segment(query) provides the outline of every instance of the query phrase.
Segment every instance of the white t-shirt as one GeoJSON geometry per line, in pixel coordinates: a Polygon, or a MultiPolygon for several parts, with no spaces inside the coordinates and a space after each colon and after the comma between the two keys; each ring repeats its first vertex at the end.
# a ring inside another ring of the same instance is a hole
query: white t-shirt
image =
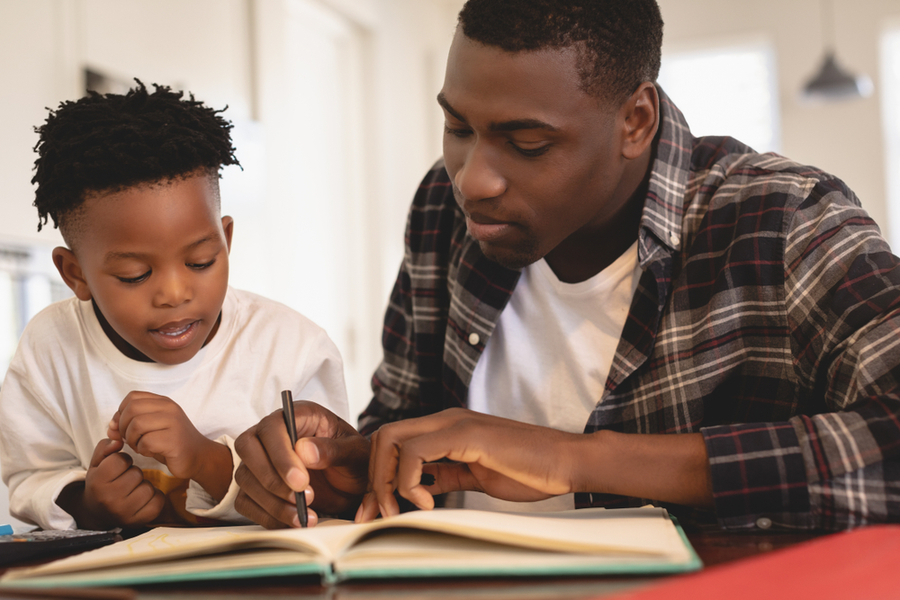
{"type": "MultiPolygon", "coordinates": [[[[349,412],[341,358],[335,345],[321,328],[291,308],[256,295],[229,288],[223,306],[221,323],[215,337],[189,361],[175,366],[135,361],[122,354],[105,335],[90,303],[71,298],[51,305],[36,316],[25,329],[0,391],[0,464],[3,480],[10,488],[10,512],[14,517],[51,529],[75,528],[75,520],[54,502],[66,484],[84,479],[96,444],[106,437],[108,423],[127,394],[135,389],[166,396],[177,402],[200,433],[231,448],[235,470],[240,462],[232,443],[239,434],[281,406],[280,391],[290,388],[296,400],[313,400],[346,420],[349,412]]],[[[232,507],[238,490],[233,480],[226,496],[219,504],[192,480],[187,490],[185,508],[193,515],[217,520],[246,521],[232,507]]],[[[136,454],[125,446],[137,466],[154,475],[153,483],[176,481],[161,462],[136,454]]]]}
{"type": "MultiPolygon", "coordinates": [[[[561,282],[543,259],[525,268],[475,368],[469,389],[468,407],[475,411],[569,432],[582,432],[590,414],[602,396],[609,371],[641,272],[635,243],[610,266],[588,280],[572,284],[561,282]]],[[[498,501],[483,494],[467,493],[463,502],[465,507],[501,510],[562,510],[575,508],[572,494],[528,504],[498,501]]]]}

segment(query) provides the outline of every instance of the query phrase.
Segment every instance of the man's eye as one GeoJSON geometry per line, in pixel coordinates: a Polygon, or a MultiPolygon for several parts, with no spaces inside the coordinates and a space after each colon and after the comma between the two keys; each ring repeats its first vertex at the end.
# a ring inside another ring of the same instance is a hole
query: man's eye
{"type": "Polygon", "coordinates": [[[129,284],[138,283],[143,281],[149,277],[152,271],[148,270],[148,271],[136,277],[129,278],[116,276],[118,280],[124,283],[129,284]]]}
{"type": "Polygon", "coordinates": [[[470,129],[460,128],[454,128],[448,125],[445,125],[445,133],[459,138],[463,138],[468,136],[472,133],[470,129]]]}
{"type": "Polygon", "coordinates": [[[514,148],[516,152],[526,157],[530,157],[531,158],[540,156],[547,152],[550,148],[551,144],[546,144],[542,146],[534,148],[524,148],[519,146],[513,142],[510,142],[510,145],[514,148]]]}

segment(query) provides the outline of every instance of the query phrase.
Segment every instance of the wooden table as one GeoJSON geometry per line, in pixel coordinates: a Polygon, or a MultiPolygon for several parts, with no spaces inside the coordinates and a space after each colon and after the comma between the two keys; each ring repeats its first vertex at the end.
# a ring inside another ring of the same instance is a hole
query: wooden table
{"type": "MultiPolygon", "coordinates": [[[[110,599],[167,600],[224,598],[231,599],[279,598],[301,600],[493,600],[578,600],[607,596],[659,582],[662,577],[605,577],[513,579],[452,579],[343,583],[333,587],[322,587],[316,579],[286,577],[263,580],[231,580],[143,586],[133,589],[107,589],[110,599]]],[[[710,529],[687,530],[687,535],[706,568],[785,547],[817,537],[820,533],[797,533],[759,532],[737,533],[710,529]]],[[[84,599],[92,597],[90,590],[82,590],[84,599]]]]}

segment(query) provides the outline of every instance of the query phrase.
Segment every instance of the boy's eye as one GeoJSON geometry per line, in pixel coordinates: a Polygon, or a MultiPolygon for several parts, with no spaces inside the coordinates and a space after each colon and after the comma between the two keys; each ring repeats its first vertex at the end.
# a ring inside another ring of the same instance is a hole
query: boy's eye
{"type": "Polygon", "coordinates": [[[197,270],[202,270],[207,268],[213,265],[216,261],[216,258],[204,263],[187,263],[187,267],[197,270]]]}
{"type": "Polygon", "coordinates": [[[145,280],[150,276],[151,272],[149,269],[148,271],[136,277],[132,277],[132,278],[116,276],[117,279],[122,282],[128,284],[138,283],[145,280]]]}

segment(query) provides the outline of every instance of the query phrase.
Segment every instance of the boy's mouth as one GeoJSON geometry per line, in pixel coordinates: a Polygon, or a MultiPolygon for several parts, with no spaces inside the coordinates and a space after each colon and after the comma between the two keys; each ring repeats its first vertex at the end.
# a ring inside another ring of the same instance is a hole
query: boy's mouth
{"type": "Polygon", "coordinates": [[[159,328],[150,330],[151,335],[162,345],[170,349],[177,349],[189,344],[192,340],[198,328],[200,322],[195,320],[191,320],[167,324],[159,328]]]}

